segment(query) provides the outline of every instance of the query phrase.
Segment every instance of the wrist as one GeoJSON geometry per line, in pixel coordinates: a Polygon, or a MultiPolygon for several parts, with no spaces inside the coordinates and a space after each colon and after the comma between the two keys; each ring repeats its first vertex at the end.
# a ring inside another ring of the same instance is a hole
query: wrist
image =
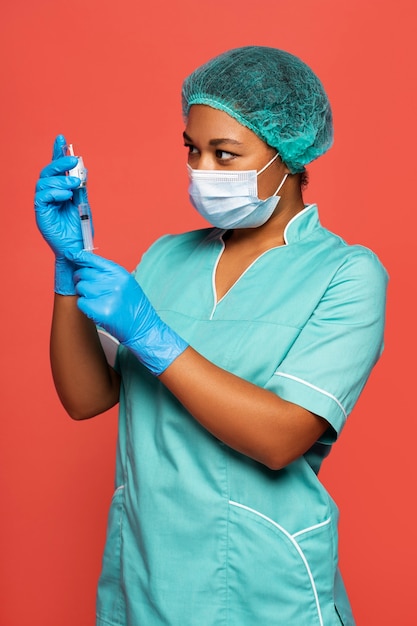
{"type": "Polygon", "coordinates": [[[152,328],[144,338],[122,342],[153,375],[158,376],[163,373],[180,354],[182,354],[189,344],[167,325],[161,321],[157,326],[152,328]]]}
{"type": "Polygon", "coordinates": [[[73,278],[75,267],[73,263],[64,257],[56,257],[55,262],[54,292],[63,295],[76,295],[76,292],[73,278]]]}

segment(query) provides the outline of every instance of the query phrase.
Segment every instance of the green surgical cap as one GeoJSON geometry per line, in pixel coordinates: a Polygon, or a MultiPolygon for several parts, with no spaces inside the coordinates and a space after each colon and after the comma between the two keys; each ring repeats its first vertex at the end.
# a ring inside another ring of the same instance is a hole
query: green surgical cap
{"type": "Polygon", "coordinates": [[[329,149],[333,142],[332,114],[330,104],[321,82],[309,67],[296,56],[278,49],[260,46],[248,46],[230,50],[212,59],[197,69],[184,80],[182,91],[183,116],[187,119],[190,107],[194,104],[203,104],[223,111],[251,130],[271,147],[275,148],[292,173],[303,172],[305,165],[318,157],[329,149]]]}

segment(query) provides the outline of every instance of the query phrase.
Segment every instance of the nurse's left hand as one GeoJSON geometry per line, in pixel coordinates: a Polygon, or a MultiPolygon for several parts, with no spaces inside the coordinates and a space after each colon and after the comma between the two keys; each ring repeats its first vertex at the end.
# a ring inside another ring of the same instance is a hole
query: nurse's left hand
{"type": "Polygon", "coordinates": [[[73,255],[73,261],[78,268],[74,276],[76,291],[79,296],[78,306],[84,314],[106,330],[134,353],[137,358],[155,375],[160,375],[189,345],[162,321],[134,277],[122,267],[111,261],[87,251],[82,251],[73,255]]]}

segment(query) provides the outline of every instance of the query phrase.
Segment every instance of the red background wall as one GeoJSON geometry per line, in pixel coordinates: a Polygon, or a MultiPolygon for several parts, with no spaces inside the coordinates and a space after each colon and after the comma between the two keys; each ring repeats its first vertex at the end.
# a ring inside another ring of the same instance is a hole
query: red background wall
{"type": "Polygon", "coordinates": [[[132,269],[149,243],[161,234],[199,227],[204,223],[187,202],[185,154],[181,139],[180,87],[183,78],[200,63],[230,47],[252,44],[279,46],[301,56],[321,77],[332,101],[336,128],[334,149],[311,167],[306,201],[318,201],[323,224],[352,243],[359,242],[374,249],[391,273],[386,340],[386,349],[320,476],[341,508],[341,563],[359,626],[417,625],[414,564],[417,556],[412,504],[416,494],[414,396],[416,347],[413,310],[415,279],[415,210],[412,195],[415,176],[416,114],[416,1],[301,0],[297,2],[234,0],[143,2],[136,0],[73,0],[65,4],[50,0],[13,0],[0,9],[1,83],[0,147],[1,171],[1,322],[2,340],[1,407],[0,624],[6,626],[91,626],[94,622],[95,591],[105,534],[107,510],[112,493],[117,411],[83,423],[72,422],[62,409],[54,391],[48,362],[48,338],[52,304],[53,258],[36,229],[32,211],[34,185],[39,169],[49,161],[53,136],[62,131],[84,157],[90,175],[89,186],[99,252],[132,269]]]}

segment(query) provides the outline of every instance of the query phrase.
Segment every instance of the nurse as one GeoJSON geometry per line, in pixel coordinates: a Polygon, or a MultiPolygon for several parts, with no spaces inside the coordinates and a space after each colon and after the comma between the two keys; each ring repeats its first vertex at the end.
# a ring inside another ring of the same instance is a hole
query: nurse
{"type": "Polygon", "coordinates": [[[323,86],[311,69],[295,56],[274,48],[250,46],[227,51],[195,70],[183,83],[184,142],[187,150],[191,202],[213,227],[158,239],[144,255],[133,275],[109,260],[83,251],[77,211],[70,200],[79,180],[64,174],[76,164],[76,157],[60,157],[64,137],[56,137],[53,161],[40,173],[35,200],[36,218],[40,231],[55,253],[55,300],[51,339],[51,362],[56,389],[66,410],[75,419],[92,418],[120,402],[116,478],[97,600],[97,626],[314,626],[355,625],[338,567],[337,538],[338,509],[318,479],[319,468],[342,429],[382,350],[387,274],[373,252],[359,245],[351,246],[320,224],[317,205],[304,205],[305,166],[332,146],[332,112],[323,86]],[[109,366],[97,333],[97,325],[120,341],[116,362],[109,366]]]}

